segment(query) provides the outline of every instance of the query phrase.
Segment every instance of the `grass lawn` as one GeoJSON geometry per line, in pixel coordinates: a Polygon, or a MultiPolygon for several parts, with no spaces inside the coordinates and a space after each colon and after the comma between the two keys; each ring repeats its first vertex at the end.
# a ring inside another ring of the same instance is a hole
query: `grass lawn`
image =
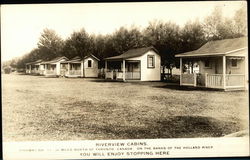
{"type": "Polygon", "coordinates": [[[217,137],[222,136],[248,128],[248,95],[246,91],[230,92],[198,90],[181,90],[180,88],[170,87],[165,83],[161,82],[137,82],[133,83],[113,82],[106,82],[101,80],[73,78],[45,78],[41,76],[15,75],[2,75],[2,99],[3,133],[4,141],[60,140],[81,140],[104,139],[168,138],[209,137],[217,137]]]}

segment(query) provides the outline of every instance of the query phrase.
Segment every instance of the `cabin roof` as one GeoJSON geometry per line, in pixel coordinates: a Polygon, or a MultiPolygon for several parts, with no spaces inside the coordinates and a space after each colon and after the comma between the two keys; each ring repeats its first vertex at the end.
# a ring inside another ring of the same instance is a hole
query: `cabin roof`
{"type": "Polygon", "coordinates": [[[84,57],[84,59],[89,58],[87,57],[92,57],[98,61],[99,61],[101,60],[92,54],[89,55],[84,57]]]}
{"type": "Polygon", "coordinates": [[[63,59],[69,60],[68,59],[68,58],[64,56],[59,56],[61,57],[57,57],[49,61],[42,62],[44,63],[42,64],[46,64],[55,63],[63,59]]]}
{"type": "Polygon", "coordinates": [[[130,58],[137,57],[141,56],[150,50],[154,50],[158,55],[159,53],[152,45],[151,47],[147,47],[141,48],[131,49],[127,51],[120,55],[111,57],[105,58],[105,60],[121,60],[130,58]]]}
{"type": "Polygon", "coordinates": [[[237,38],[220,40],[210,41],[203,45],[203,46],[196,50],[179,54],[175,55],[177,57],[185,57],[204,56],[211,56],[220,55],[224,55],[235,52],[240,51],[247,48],[247,37],[240,37],[242,38],[237,38]]]}
{"type": "Polygon", "coordinates": [[[36,64],[40,63],[44,60],[40,59],[33,62],[29,62],[25,64],[27,65],[34,64],[36,64]]]}
{"type": "MultiPolygon", "coordinates": [[[[63,63],[80,63],[82,60],[82,58],[78,56],[75,57],[69,60],[62,62],[63,63]]],[[[84,57],[84,59],[89,58],[87,57],[92,57],[98,61],[100,61],[98,58],[91,54],[89,55],[84,57]]]]}
{"type": "Polygon", "coordinates": [[[82,59],[78,56],[73,57],[72,59],[61,62],[62,63],[80,63],[82,59]]]}

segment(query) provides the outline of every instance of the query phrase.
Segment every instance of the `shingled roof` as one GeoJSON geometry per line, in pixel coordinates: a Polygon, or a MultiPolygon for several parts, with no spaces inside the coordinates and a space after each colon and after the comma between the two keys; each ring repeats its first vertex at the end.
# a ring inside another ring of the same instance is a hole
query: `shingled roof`
{"type": "Polygon", "coordinates": [[[176,57],[185,57],[202,56],[223,55],[228,54],[235,51],[242,50],[247,48],[247,37],[242,37],[240,38],[228,39],[212,41],[207,42],[207,43],[198,49],[193,51],[187,52],[181,54],[177,54],[176,57]]]}
{"type": "Polygon", "coordinates": [[[151,47],[138,48],[129,50],[126,52],[118,56],[110,57],[104,59],[107,60],[122,60],[130,58],[137,57],[141,56],[150,50],[154,50],[157,54],[158,52],[155,48],[151,46],[151,47]]]}
{"type": "Polygon", "coordinates": [[[62,59],[68,60],[68,58],[64,56],[59,56],[61,57],[57,57],[49,61],[42,62],[42,64],[48,64],[55,63],[61,60],[62,59]]]}
{"type": "Polygon", "coordinates": [[[100,61],[98,58],[91,54],[87,56],[86,56],[83,58],[82,58],[78,56],[72,58],[72,59],[66,61],[60,62],[63,63],[81,63],[82,60],[88,58],[88,57],[92,57],[98,61],[100,61]]]}
{"type": "Polygon", "coordinates": [[[26,63],[26,65],[34,64],[38,64],[42,62],[42,60],[40,59],[38,60],[37,60],[33,62],[26,63]]]}

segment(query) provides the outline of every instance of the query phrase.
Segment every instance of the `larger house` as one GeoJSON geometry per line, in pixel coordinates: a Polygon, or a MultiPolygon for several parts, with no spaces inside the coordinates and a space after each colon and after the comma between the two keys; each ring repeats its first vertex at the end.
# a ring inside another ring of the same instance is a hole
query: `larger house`
{"type": "Polygon", "coordinates": [[[180,85],[194,86],[212,88],[217,88],[227,90],[244,90],[248,88],[248,51],[247,40],[246,36],[241,38],[227,39],[207,42],[207,43],[198,49],[193,51],[180,54],[175,55],[180,58],[180,85]],[[191,69],[194,67],[199,67],[198,71],[195,72],[191,69]]]}
{"type": "Polygon", "coordinates": [[[161,74],[160,70],[161,66],[161,57],[158,52],[154,47],[147,47],[143,48],[138,48],[129,50],[126,52],[118,56],[110,57],[106,58],[105,61],[105,78],[108,79],[113,79],[126,81],[127,80],[151,81],[160,81],[161,79],[161,74]]]}

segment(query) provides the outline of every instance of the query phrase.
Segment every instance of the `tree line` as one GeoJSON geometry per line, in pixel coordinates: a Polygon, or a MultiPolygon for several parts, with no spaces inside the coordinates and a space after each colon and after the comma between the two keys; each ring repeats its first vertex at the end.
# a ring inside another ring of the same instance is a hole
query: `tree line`
{"type": "MultiPolygon", "coordinates": [[[[74,31],[69,37],[64,40],[52,29],[44,29],[35,48],[23,56],[12,60],[8,63],[15,68],[24,68],[26,63],[41,59],[47,61],[59,56],[64,56],[71,58],[78,56],[83,57],[89,54],[93,54],[102,60],[107,57],[119,55],[128,50],[133,48],[153,46],[158,50],[162,58],[162,66],[169,68],[179,65],[178,60],[174,57],[176,53],[181,53],[198,49],[200,47],[208,41],[230,38],[236,38],[244,36],[247,36],[247,29],[246,8],[242,7],[236,11],[234,16],[231,18],[223,17],[221,7],[215,7],[211,15],[205,17],[203,21],[196,20],[192,21],[189,21],[182,27],[170,21],[166,22],[157,20],[151,21],[146,28],[140,30],[137,26],[125,27],[121,27],[111,34],[102,35],[100,34],[88,34],[83,27],[80,31],[74,31]]],[[[103,66],[103,61],[100,65],[103,66]]]]}

